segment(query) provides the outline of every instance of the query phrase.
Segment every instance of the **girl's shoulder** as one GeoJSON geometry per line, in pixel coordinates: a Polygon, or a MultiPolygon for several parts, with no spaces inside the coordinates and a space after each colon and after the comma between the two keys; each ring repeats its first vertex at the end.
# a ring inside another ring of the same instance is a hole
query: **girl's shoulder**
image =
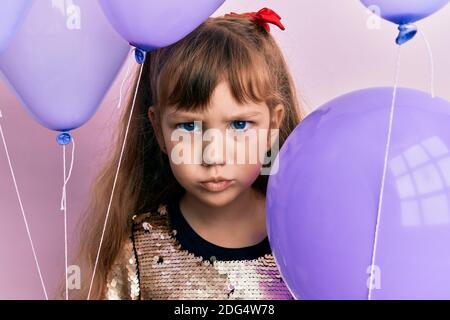
{"type": "Polygon", "coordinates": [[[169,221],[168,208],[166,204],[160,204],[157,210],[149,212],[136,214],[132,216],[132,224],[133,228],[132,229],[134,233],[141,231],[145,233],[149,232],[155,229],[155,228],[160,229],[165,229],[169,227],[169,221]]]}
{"type": "Polygon", "coordinates": [[[136,214],[131,217],[132,225],[131,232],[124,242],[107,276],[106,292],[104,298],[110,300],[135,300],[140,298],[140,289],[138,256],[143,252],[140,247],[142,236],[152,231],[155,231],[151,233],[158,234],[160,238],[168,229],[167,205],[161,204],[156,211],[136,214]]]}
{"type": "Polygon", "coordinates": [[[128,237],[124,242],[107,275],[106,291],[104,295],[104,299],[111,300],[135,300],[139,298],[140,292],[138,275],[137,262],[134,245],[131,237],[128,237]]]}

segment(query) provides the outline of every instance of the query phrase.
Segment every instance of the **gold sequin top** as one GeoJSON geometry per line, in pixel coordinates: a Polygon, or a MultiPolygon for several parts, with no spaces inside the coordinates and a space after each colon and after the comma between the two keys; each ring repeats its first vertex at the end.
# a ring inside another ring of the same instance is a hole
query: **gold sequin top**
{"type": "Polygon", "coordinates": [[[108,275],[105,299],[162,299],[166,300],[185,299],[189,300],[206,299],[215,299],[282,300],[293,299],[281,277],[272,254],[266,254],[256,259],[227,261],[215,260],[210,261],[195,255],[189,251],[184,249],[176,238],[176,230],[172,228],[166,206],[162,205],[157,212],[134,215],[133,220],[133,229],[131,237],[125,244],[108,275]]]}

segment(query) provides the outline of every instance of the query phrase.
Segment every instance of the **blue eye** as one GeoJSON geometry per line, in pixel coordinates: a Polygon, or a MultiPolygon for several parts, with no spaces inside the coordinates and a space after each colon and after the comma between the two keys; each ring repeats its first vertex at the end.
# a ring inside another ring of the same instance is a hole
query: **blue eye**
{"type": "Polygon", "coordinates": [[[177,125],[177,128],[184,130],[188,132],[192,132],[200,129],[200,123],[196,122],[184,122],[186,123],[181,123],[177,125]]]}
{"type": "Polygon", "coordinates": [[[232,120],[231,127],[234,129],[240,131],[244,131],[248,129],[251,125],[252,124],[248,121],[237,120],[233,121],[232,120]]]}

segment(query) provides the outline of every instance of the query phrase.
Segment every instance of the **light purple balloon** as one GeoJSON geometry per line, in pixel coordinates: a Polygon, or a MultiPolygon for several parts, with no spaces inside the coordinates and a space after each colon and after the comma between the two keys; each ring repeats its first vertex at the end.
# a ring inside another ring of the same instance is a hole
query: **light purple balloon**
{"type": "MultiPolygon", "coordinates": [[[[392,94],[393,88],[373,88],[350,93],[333,100],[313,112],[295,129],[279,153],[279,171],[270,177],[267,196],[267,219],[269,238],[276,260],[284,279],[295,297],[305,299],[368,299],[368,269],[371,264],[376,220],[392,94]]],[[[398,92],[387,171],[375,263],[373,299],[450,299],[450,102],[416,90],[401,88],[398,92]]]]}
{"type": "Polygon", "coordinates": [[[121,36],[134,46],[146,51],[170,45],[181,39],[191,32],[203,22],[223,4],[225,0],[193,0],[189,1],[181,0],[168,0],[160,1],[138,0],[98,0],[110,22],[121,36]]]}
{"type": "MultiPolygon", "coordinates": [[[[449,0],[360,0],[367,7],[376,6],[381,17],[397,24],[404,24],[413,23],[424,18],[429,16],[442,8],[448,4],[449,0]]],[[[377,10],[374,11],[378,14],[377,10]]]]}
{"type": "Polygon", "coordinates": [[[31,0],[2,0],[0,3],[0,53],[5,50],[13,38],[25,18],[29,8],[31,4],[31,0]]]}
{"type": "Polygon", "coordinates": [[[96,1],[85,0],[52,1],[44,0],[35,0],[23,25],[6,51],[0,54],[0,69],[23,104],[40,124],[52,130],[66,131],[79,127],[89,120],[97,109],[121,67],[129,51],[129,45],[119,37],[109,24],[96,1]]]}

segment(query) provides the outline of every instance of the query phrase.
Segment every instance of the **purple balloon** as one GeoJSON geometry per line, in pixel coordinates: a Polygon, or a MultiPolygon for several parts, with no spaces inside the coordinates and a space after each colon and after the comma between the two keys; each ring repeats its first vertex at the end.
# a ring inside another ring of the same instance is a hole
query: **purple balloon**
{"type": "Polygon", "coordinates": [[[104,16],[98,3],[91,0],[59,1],[35,0],[25,21],[6,51],[0,54],[0,69],[23,104],[40,124],[50,129],[60,131],[68,131],[82,125],[90,119],[97,109],[121,67],[129,51],[129,45],[115,33],[104,16]]]}
{"type": "Polygon", "coordinates": [[[99,0],[105,14],[118,33],[132,45],[146,51],[170,45],[181,39],[191,32],[203,22],[223,4],[225,0],[193,0],[189,1],[181,0],[168,0],[160,1],[138,0],[99,0]]]}
{"type": "Polygon", "coordinates": [[[413,23],[424,18],[429,16],[442,8],[448,4],[449,0],[360,0],[367,7],[373,7],[377,8],[375,12],[385,19],[397,24],[404,24],[413,23]]]}
{"type": "MultiPolygon", "coordinates": [[[[392,94],[393,88],[373,88],[350,93],[333,100],[310,114],[294,131],[283,146],[279,154],[279,171],[270,176],[267,199],[267,219],[269,238],[274,255],[283,277],[294,296],[299,299],[367,299],[374,238],[392,94]]],[[[392,134],[376,253],[372,299],[450,299],[450,102],[416,90],[400,88],[397,93],[397,102],[394,116],[392,134]]]]}
{"type": "Polygon", "coordinates": [[[2,0],[0,3],[0,53],[5,50],[21,25],[21,24],[25,18],[29,8],[31,4],[31,0],[2,0]]]}

